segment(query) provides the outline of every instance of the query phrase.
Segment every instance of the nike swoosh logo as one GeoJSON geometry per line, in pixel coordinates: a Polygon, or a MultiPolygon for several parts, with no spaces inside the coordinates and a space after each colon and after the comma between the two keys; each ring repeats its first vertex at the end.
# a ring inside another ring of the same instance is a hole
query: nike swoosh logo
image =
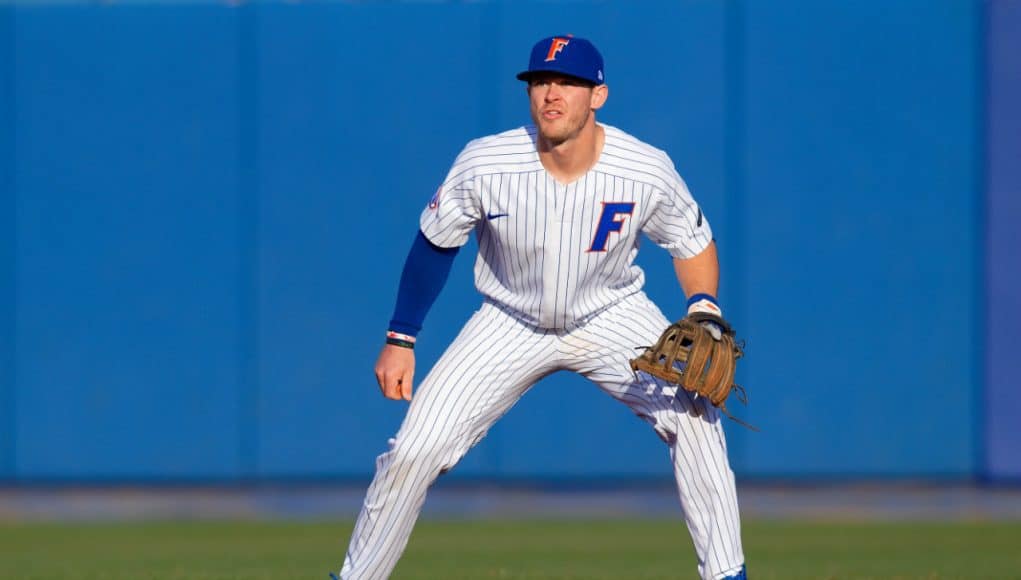
{"type": "Polygon", "coordinates": [[[500,213],[496,214],[492,213],[487,213],[487,216],[486,216],[488,220],[492,220],[497,218],[504,217],[508,216],[510,214],[504,213],[500,213]]]}

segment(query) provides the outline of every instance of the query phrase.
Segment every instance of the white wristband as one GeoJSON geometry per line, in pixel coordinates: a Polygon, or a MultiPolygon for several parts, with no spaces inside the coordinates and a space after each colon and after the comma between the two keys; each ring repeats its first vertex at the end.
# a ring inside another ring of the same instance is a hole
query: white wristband
{"type": "Polygon", "coordinates": [[[693,303],[688,307],[687,314],[691,314],[697,312],[702,312],[711,314],[722,317],[722,312],[719,306],[708,299],[704,298],[693,303]]]}

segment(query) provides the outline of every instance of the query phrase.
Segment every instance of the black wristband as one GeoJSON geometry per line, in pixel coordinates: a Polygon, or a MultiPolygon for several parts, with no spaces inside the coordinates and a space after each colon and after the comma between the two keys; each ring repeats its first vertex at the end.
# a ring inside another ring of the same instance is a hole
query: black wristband
{"type": "Polygon", "coordinates": [[[386,340],[386,344],[393,345],[401,347],[410,349],[414,349],[414,342],[412,342],[396,338],[392,338],[388,337],[386,340]]]}

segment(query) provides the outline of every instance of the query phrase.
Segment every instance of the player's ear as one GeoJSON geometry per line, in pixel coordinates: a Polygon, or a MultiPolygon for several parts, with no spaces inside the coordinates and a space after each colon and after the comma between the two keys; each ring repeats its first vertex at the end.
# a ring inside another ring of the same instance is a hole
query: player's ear
{"type": "Polygon", "coordinates": [[[593,87],[590,99],[590,103],[591,109],[596,110],[602,107],[605,103],[608,97],[608,86],[605,84],[604,84],[593,87]]]}

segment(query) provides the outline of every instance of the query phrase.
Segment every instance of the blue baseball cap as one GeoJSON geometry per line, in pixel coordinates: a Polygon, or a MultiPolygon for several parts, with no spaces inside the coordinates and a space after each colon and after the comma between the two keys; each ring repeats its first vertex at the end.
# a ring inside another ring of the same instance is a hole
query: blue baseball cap
{"type": "Polygon", "coordinates": [[[596,47],[588,40],[570,35],[562,35],[541,39],[532,49],[528,69],[516,75],[519,80],[528,81],[533,74],[543,72],[553,72],[581,79],[596,85],[604,84],[603,59],[596,47]]]}

